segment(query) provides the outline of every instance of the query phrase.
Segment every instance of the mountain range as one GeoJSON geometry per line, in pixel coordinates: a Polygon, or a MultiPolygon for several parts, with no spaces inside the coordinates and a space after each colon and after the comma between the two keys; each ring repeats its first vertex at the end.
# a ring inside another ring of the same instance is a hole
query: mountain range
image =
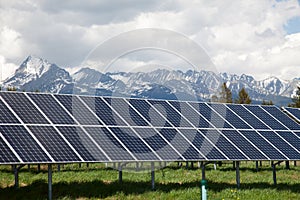
{"type": "Polygon", "coordinates": [[[55,93],[95,95],[108,96],[122,96],[142,98],[175,99],[209,101],[213,95],[219,94],[220,85],[225,82],[227,86],[232,92],[233,97],[236,98],[240,89],[244,87],[252,99],[254,103],[260,103],[264,100],[271,100],[277,105],[284,106],[291,102],[291,97],[295,92],[296,88],[300,85],[300,78],[296,78],[289,80],[282,80],[276,77],[270,77],[263,80],[256,80],[251,76],[243,74],[239,75],[224,73],[216,73],[208,71],[195,71],[189,70],[185,72],[177,70],[156,69],[150,72],[112,72],[102,73],[94,69],[86,68],[82,68],[73,74],[58,66],[56,64],[50,63],[46,60],[35,56],[28,56],[19,67],[12,76],[3,81],[2,88],[14,87],[23,91],[35,91],[55,93]]]}

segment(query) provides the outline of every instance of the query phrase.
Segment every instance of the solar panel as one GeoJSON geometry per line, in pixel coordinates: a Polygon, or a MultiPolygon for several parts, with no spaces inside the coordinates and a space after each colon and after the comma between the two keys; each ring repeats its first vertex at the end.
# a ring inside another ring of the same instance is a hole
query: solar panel
{"type": "Polygon", "coordinates": [[[55,97],[68,111],[68,112],[72,114],[74,118],[78,121],[79,124],[86,125],[100,125],[102,124],[95,116],[82,102],[77,96],[65,95],[55,95],[55,97]]]}
{"type": "Polygon", "coordinates": [[[76,123],[74,121],[69,115],[59,104],[53,97],[51,94],[28,94],[28,95],[42,111],[51,121],[52,123],[57,124],[72,124],[76,123]]]}
{"type": "Polygon", "coordinates": [[[196,110],[205,118],[217,128],[234,128],[226,122],[226,120],[221,117],[206,104],[205,103],[201,103],[189,102],[190,105],[196,110]]]}
{"type": "Polygon", "coordinates": [[[47,126],[28,126],[31,131],[35,136],[42,144],[53,158],[56,162],[76,162],[81,161],[80,159],[70,147],[63,139],[53,127],[47,126]]]}
{"type": "Polygon", "coordinates": [[[250,106],[245,107],[249,110],[262,121],[270,127],[275,130],[286,130],[286,128],[280,123],[276,120],[270,115],[259,106],[250,105],[250,106]]]}
{"type": "Polygon", "coordinates": [[[26,129],[22,126],[15,126],[9,125],[11,126],[5,125],[7,126],[0,126],[0,131],[4,137],[20,157],[24,163],[39,162],[39,163],[44,162],[51,162],[51,160],[42,149],[39,145],[32,137],[26,129]]]}
{"type": "Polygon", "coordinates": [[[274,106],[264,106],[266,107],[261,107],[266,111],[283,124],[291,130],[300,130],[300,125],[286,115],[278,108],[274,106]]]}
{"type": "Polygon", "coordinates": [[[0,93],[1,96],[5,101],[14,111],[21,119],[24,123],[33,124],[49,124],[49,123],[46,119],[30,101],[23,93],[16,93],[2,92],[4,93],[0,93]]]}
{"type": "Polygon", "coordinates": [[[124,126],[126,125],[124,121],[118,116],[118,114],[113,111],[109,105],[110,104],[105,103],[105,102],[102,98],[98,97],[92,97],[82,96],[84,97],[80,97],[87,105],[90,109],[94,111],[99,118],[107,125],[113,125],[124,126]]]}
{"type": "Polygon", "coordinates": [[[0,136],[0,163],[16,163],[20,162],[20,161],[14,154],[8,146],[0,136]]]}
{"type": "Polygon", "coordinates": [[[300,109],[298,108],[293,108],[287,107],[283,109],[285,110],[291,115],[299,122],[300,122],[300,109]]]}
{"type": "Polygon", "coordinates": [[[19,121],[8,108],[1,100],[0,102],[0,122],[1,124],[8,123],[13,123],[11,124],[15,123],[17,124],[21,123],[19,121]]]}

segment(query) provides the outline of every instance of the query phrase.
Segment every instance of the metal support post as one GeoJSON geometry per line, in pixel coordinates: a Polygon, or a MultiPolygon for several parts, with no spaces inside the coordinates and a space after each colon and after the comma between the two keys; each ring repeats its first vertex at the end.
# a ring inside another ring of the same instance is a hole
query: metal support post
{"type": "Polygon", "coordinates": [[[240,170],[239,169],[240,165],[240,161],[236,161],[236,180],[238,190],[240,187],[240,170]]]}
{"type": "Polygon", "coordinates": [[[294,166],[297,166],[297,161],[294,161],[294,166]]]}
{"type": "Polygon", "coordinates": [[[194,162],[191,162],[191,169],[195,168],[194,167],[194,162]]]}
{"type": "Polygon", "coordinates": [[[89,163],[86,163],[86,167],[89,168],[89,163]]]}
{"type": "Polygon", "coordinates": [[[38,163],[37,168],[38,174],[40,171],[40,163],[39,165],[38,163]]]}
{"type": "Polygon", "coordinates": [[[289,171],[290,167],[289,161],[284,162],[286,163],[286,165],[285,169],[288,169],[289,171]]]}
{"type": "Polygon", "coordinates": [[[57,166],[57,171],[60,172],[61,167],[59,163],[57,166]]]}
{"type": "Polygon", "coordinates": [[[273,172],[273,180],[275,187],[277,183],[276,176],[276,166],[273,162],[272,160],[271,164],[273,172]]]}
{"type": "Polygon", "coordinates": [[[30,172],[30,164],[28,164],[28,172],[30,172]]]}
{"type": "Polygon", "coordinates": [[[122,163],[118,163],[118,167],[119,177],[119,184],[123,183],[122,182],[122,163]]]}
{"type": "Polygon", "coordinates": [[[151,162],[151,184],[152,190],[155,190],[155,167],[154,162],[151,162]]]}
{"type": "Polygon", "coordinates": [[[236,163],[237,162],[233,161],[233,169],[236,169],[236,163]]]}
{"type": "Polygon", "coordinates": [[[258,173],[259,169],[259,165],[258,161],[254,161],[256,162],[256,170],[258,173]]]}
{"type": "Polygon", "coordinates": [[[52,165],[50,164],[48,164],[48,200],[52,200],[52,165]]]}
{"type": "Polygon", "coordinates": [[[17,165],[14,165],[14,169],[15,183],[15,189],[18,189],[19,185],[19,179],[18,174],[20,169],[25,166],[24,163],[22,166],[21,164],[18,168],[17,165]]]}

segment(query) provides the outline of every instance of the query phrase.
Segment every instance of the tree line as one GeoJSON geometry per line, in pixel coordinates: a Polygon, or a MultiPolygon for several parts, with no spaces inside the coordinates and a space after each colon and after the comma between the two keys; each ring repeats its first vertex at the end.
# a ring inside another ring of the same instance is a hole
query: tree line
{"type": "MultiPolygon", "coordinates": [[[[214,102],[227,103],[246,104],[251,104],[252,101],[249,95],[244,87],[239,91],[238,96],[236,99],[233,99],[231,90],[228,88],[226,83],[225,82],[221,85],[221,89],[219,95],[220,96],[214,95],[212,96],[211,101],[214,102]]],[[[300,88],[298,85],[296,92],[296,94],[291,98],[292,102],[288,104],[288,107],[291,107],[300,108],[300,88]]],[[[268,100],[263,100],[262,103],[262,105],[274,105],[273,101],[272,100],[266,101],[268,100]]]]}

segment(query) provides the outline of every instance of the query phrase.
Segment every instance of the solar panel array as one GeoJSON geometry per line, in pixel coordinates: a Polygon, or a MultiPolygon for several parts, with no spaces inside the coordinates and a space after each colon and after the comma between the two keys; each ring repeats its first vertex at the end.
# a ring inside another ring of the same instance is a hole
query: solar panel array
{"type": "Polygon", "coordinates": [[[176,161],[258,160],[300,160],[300,125],[286,115],[278,108],[274,106],[246,105],[225,104],[143,99],[82,96],[28,93],[0,92],[0,164],[59,163],[86,162],[176,161]]]}

